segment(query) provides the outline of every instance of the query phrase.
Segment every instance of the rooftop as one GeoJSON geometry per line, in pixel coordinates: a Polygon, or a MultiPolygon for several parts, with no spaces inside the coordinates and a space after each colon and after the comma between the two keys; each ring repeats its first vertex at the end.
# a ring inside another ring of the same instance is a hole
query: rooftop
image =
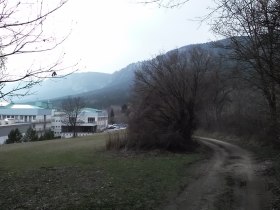
{"type": "Polygon", "coordinates": [[[102,110],[100,110],[92,108],[84,108],[83,107],[82,112],[88,112],[92,113],[93,112],[102,112],[102,110]]]}
{"type": "Polygon", "coordinates": [[[44,109],[42,108],[37,106],[26,104],[17,104],[5,102],[0,102],[0,108],[7,109],[44,109]]]}
{"type": "Polygon", "coordinates": [[[51,110],[49,109],[45,109],[38,106],[36,106],[28,104],[18,104],[11,103],[7,104],[1,104],[0,107],[0,114],[9,116],[10,115],[51,115],[51,110]]]}
{"type": "Polygon", "coordinates": [[[27,104],[14,104],[9,107],[12,109],[43,109],[43,108],[27,104]]]}

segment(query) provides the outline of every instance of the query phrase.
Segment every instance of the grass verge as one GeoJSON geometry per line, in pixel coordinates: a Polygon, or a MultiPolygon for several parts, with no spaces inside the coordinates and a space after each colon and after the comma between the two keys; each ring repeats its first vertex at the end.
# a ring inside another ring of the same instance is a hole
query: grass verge
{"type": "Polygon", "coordinates": [[[123,209],[155,209],[163,203],[170,192],[178,191],[182,185],[186,185],[183,180],[189,165],[203,157],[202,153],[184,154],[160,153],[155,152],[142,154],[131,154],[125,153],[121,154],[112,152],[104,152],[105,142],[107,136],[103,134],[89,137],[65,140],[61,140],[5,145],[0,148],[0,203],[1,209],[123,209]]]}

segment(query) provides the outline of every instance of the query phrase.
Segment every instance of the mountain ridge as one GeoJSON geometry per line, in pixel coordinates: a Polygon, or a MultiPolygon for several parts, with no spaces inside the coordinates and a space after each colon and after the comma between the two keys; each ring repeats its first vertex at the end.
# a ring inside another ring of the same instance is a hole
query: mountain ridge
{"type": "MultiPolygon", "coordinates": [[[[33,101],[44,100],[49,100],[57,102],[67,97],[72,96],[78,96],[84,98],[89,105],[95,107],[99,108],[105,106],[109,106],[116,103],[117,104],[127,103],[129,100],[131,89],[133,83],[134,77],[134,72],[141,68],[141,64],[147,61],[140,61],[135,63],[132,63],[121,69],[112,73],[86,72],[73,73],[63,80],[63,84],[57,86],[55,82],[45,81],[41,84],[42,88],[37,88],[37,92],[40,92],[41,98],[42,99],[33,97],[33,101]]],[[[224,39],[215,41],[198,44],[194,44],[183,46],[179,48],[166,52],[166,54],[170,53],[175,50],[177,50],[181,53],[185,53],[195,47],[200,47],[204,49],[210,49],[218,53],[223,53],[224,49],[223,48],[229,44],[229,39],[224,39]]],[[[31,96],[28,100],[26,97],[25,101],[32,101],[31,96]]]]}

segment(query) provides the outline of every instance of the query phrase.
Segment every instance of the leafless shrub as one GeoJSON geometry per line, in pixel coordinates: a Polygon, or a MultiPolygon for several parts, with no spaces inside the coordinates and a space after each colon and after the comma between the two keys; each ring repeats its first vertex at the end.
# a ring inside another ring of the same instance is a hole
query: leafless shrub
{"type": "Polygon", "coordinates": [[[129,138],[128,147],[142,149],[163,149],[177,151],[193,150],[196,144],[191,137],[196,127],[197,123],[196,113],[200,107],[202,99],[206,89],[208,72],[212,67],[212,57],[209,52],[200,48],[195,48],[187,53],[176,50],[166,54],[158,56],[151,60],[144,63],[141,70],[137,71],[135,80],[132,110],[129,126],[129,138]]]}
{"type": "Polygon", "coordinates": [[[275,143],[280,145],[279,136],[279,91],[280,79],[279,62],[280,56],[279,52],[280,46],[280,35],[279,31],[280,29],[279,20],[280,22],[279,9],[280,5],[278,0],[254,0],[219,0],[217,2],[219,7],[216,11],[216,16],[213,20],[213,31],[220,35],[229,38],[231,42],[229,46],[233,52],[231,58],[243,64],[242,73],[242,79],[252,86],[255,91],[261,93],[261,97],[265,99],[266,103],[262,108],[266,108],[267,130],[268,131],[267,135],[273,136],[275,143]]]}

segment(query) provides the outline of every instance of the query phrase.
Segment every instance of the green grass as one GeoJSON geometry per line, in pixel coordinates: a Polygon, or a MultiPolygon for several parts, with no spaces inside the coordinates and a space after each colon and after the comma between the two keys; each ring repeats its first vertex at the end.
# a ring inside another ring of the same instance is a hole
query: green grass
{"type": "Polygon", "coordinates": [[[106,135],[100,134],[95,136],[73,139],[55,140],[34,142],[24,143],[5,145],[0,146],[0,169],[4,169],[13,170],[13,171],[30,169],[41,167],[49,167],[71,165],[79,165],[77,166],[85,165],[84,161],[89,161],[93,154],[95,150],[101,147],[105,144],[106,135]]]}
{"type": "Polygon", "coordinates": [[[104,152],[106,135],[101,134],[90,137],[64,140],[57,140],[18,144],[0,146],[0,209],[155,209],[166,202],[167,196],[172,192],[176,193],[181,187],[187,184],[187,174],[188,165],[204,157],[201,153],[187,154],[157,153],[157,152],[140,154],[104,152]]]}

